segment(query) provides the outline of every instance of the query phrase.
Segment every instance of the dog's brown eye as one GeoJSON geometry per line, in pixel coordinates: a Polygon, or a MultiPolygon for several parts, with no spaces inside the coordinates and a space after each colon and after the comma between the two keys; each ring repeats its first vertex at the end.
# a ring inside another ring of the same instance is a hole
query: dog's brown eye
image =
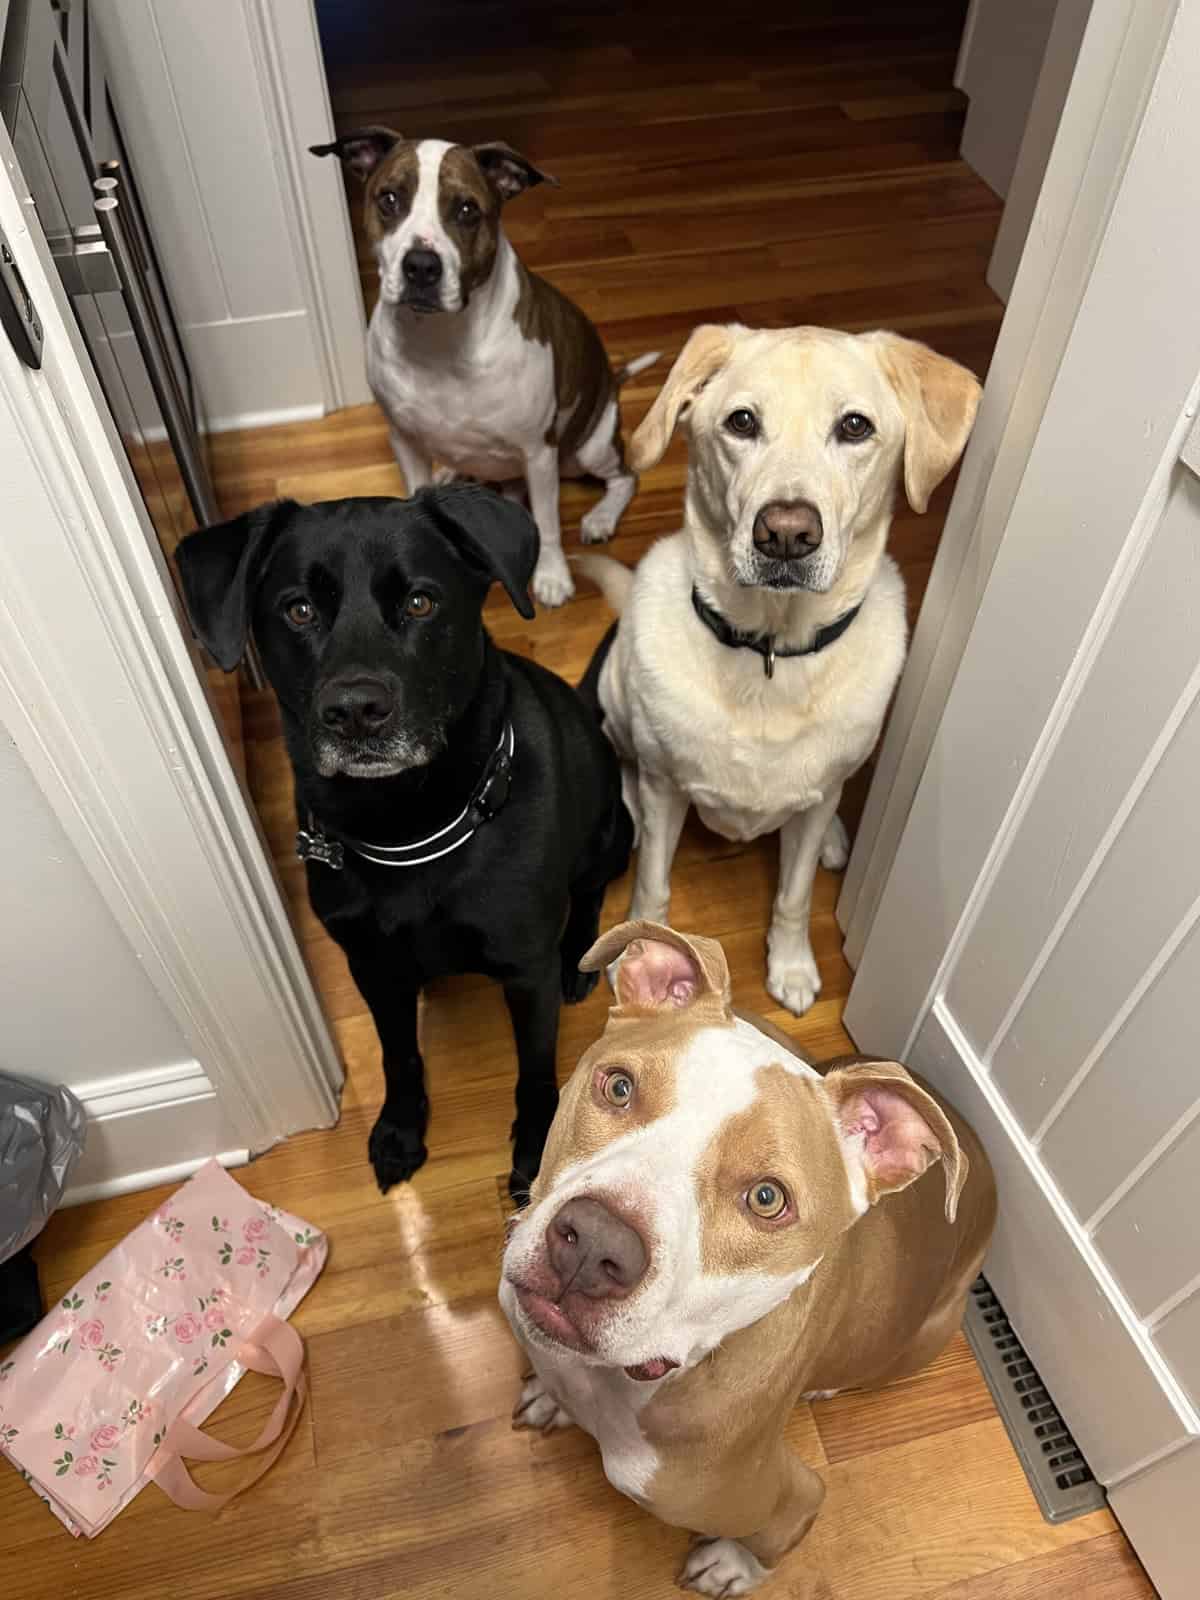
{"type": "Polygon", "coordinates": [[[786,1190],[772,1179],[761,1179],[749,1191],[746,1197],[747,1205],[753,1214],[766,1220],[777,1220],[784,1214],[788,1205],[788,1198],[786,1190]]]}
{"type": "Polygon", "coordinates": [[[418,591],[409,595],[405,603],[405,615],[415,619],[423,619],[429,617],[435,609],[435,603],[432,597],[426,593],[418,591]]]}
{"type": "Polygon", "coordinates": [[[285,614],[288,620],[296,627],[304,627],[312,623],[316,617],[316,611],[311,601],[305,598],[299,598],[290,602],[285,609],[285,614]]]}
{"type": "Polygon", "coordinates": [[[397,191],[386,189],[379,192],[376,199],[377,206],[383,216],[394,216],[400,208],[400,199],[397,191]]]}
{"type": "Polygon", "coordinates": [[[739,408],[732,412],[725,420],[725,427],[731,432],[738,436],[747,438],[756,436],[759,431],[758,419],[752,411],[746,408],[739,408]]]}
{"type": "Polygon", "coordinates": [[[859,442],[869,437],[875,431],[872,422],[861,413],[849,412],[841,418],[837,427],[838,438],[846,442],[859,442]]]}
{"type": "Polygon", "coordinates": [[[454,208],[454,220],[459,223],[469,225],[476,223],[480,218],[481,213],[479,205],[473,199],[461,199],[454,208]]]}
{"type": "Polygon", "coordinates": [[[623,1072],[614,1072],[607,1075],[603,1083],[602,1090],[605,1099],[611,1104],[619,1108],[624,1108],[631,1103],[634,1092],[634,1083],[631,1077],[623,1072]]]}

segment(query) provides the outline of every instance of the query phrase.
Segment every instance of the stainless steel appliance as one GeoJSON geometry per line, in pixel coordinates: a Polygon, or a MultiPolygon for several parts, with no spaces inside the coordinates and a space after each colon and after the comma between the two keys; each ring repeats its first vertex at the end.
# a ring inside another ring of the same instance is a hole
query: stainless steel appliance
{"type": "Polygon", "coordinates": [[[169,555],[181,536],[197,525],[220,519],[203,440],[200,404],[122,138],[89,0],[9,0],[0,53],[0,110],[92,361],[164,551],[169,555]]]}

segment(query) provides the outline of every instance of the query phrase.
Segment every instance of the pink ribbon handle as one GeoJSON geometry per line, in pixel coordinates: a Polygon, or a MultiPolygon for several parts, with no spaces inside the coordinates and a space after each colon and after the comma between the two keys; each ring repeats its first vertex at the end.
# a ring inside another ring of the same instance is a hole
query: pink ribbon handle
{"type": "Polygon", "coordinates": [[[248,1446],[236,1449],[210,1436],[181,1416],[170,1425],[158,1453],[152,1476],[171,1500],[182,1508],[216,1512],[264,1475],[288,1443],[302,1412],[308,1386],[303,1370],[304,1349],[301,1339],[291,1325],[271,1315],[256,1327],[252,1340],[240,1348],[235,1359],[246,1368],[282,1379],[284,1389],[258,1437],[248,1446]],[[223,1461],[258,1456],[253,1468],[235,1489],[216,1494],[199,1488],[182,1459],[223,1461]]]}

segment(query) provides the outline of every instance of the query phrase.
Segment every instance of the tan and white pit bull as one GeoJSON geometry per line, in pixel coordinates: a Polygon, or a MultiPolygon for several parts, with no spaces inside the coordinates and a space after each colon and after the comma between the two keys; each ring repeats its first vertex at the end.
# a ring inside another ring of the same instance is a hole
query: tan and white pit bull
{"type": "Polygon", "coordinates": [[[515,1219],[503,1259],[500,1301],[533,1366],[514,1414],[517,1425],[547,1429],[577,1424],[596,1437],[609,1482],[657,1516],[694,1535],[678,1582],[703,1594],[730,1597],[749,1593],[808,1532],[824,1498],[824,1484],[783,1443],[788,1414],[799,1398],[888,1383],[928,1364],[956,1331],[995,1222],[995,1188],[986,1156],[970,1127],[894,1062],[868,1061],[815,1071],[782,1032],[733,1011],[725,956],[717,942],[648,923],[624,923],[600,939],[580,965],[592,971],[618,958],[615,1003],[603,1035],[584,1055],[563,1094],[527,1208],[515,1219]]]}
{"type": "Polygon", "coordinates": [[[318,156],[335,155],[364,183],[364,226],[380,271],[380,294],[367,331],[367,374],[372,391],[389,421],[391,442],[410,495],[433,480],[434,459],[450,473],[508,486],[524,480],[541,547],[530,589],[540,603],[551,607],[567,600],[575,588],[562,549],[559,503],[560,476],[591,476],[604,481],[605,494],[581,519],[584,543],[610,539],[636,490],[637,478],[624,461],[617,392],[623,381],[658,360],[657,352],[641,357],[614,373],[595,327],[577,306],[521,263],[501,226],[501,206],[527,189],[554,180],[504,143],[459,146],[437,139],[411,140],[389,128],[372,126],[309,149],[318,156]]]}

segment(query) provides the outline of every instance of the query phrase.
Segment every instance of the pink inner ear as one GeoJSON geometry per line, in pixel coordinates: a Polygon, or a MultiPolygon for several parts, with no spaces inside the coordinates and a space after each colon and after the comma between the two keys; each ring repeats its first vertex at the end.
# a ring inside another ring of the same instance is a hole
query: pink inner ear
{"type": "Polygon", "coordinates": [[[903,1095],[877,1084],[852,1094],[843,1104],[840,1115],[843,1132],[850,1138],[863,1137],[862,1158],[867,1172],[880,1188],[899,1187],[924,1172],[930,1163],[942,1154],[940,1142],[925,1120],[903,1095]]]}
{"type": "Polygon", "coordinates": [[[684,951],[660,941],[638,939],[630,942],[617,969],[617,994],[621,1004],[648,1008],[686,1006],[694,1000],[699,986],[699,970],[693,959],[684,951]]]}

